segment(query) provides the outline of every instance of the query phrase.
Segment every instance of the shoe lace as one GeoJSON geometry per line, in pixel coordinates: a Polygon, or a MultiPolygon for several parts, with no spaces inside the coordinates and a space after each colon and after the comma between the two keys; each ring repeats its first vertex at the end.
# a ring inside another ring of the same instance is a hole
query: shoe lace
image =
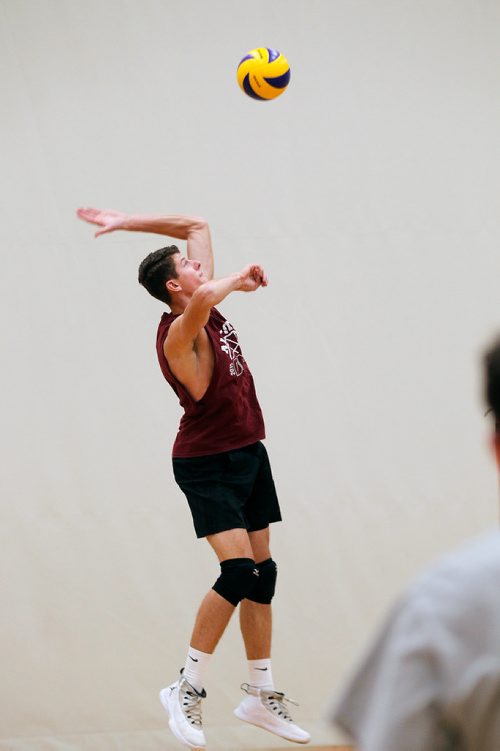
{"type": "Polygon", "coordinates": [[[286,706],[285,707],[285,702],[298,706],[298,702],[288,697],[283,692],[265,690],[255,687],[247,683],[242,683],[241,687],[246,693],[260,697],[267,708],[282,719],[292,723],[293,721],[286,706]]]}
{"type": "Polygon", "coordinates": [[[201,699],[204,698],[203,695],[197,693],[197,692],[186,687],[182,692],[181,698],[181,702],[184,714],[192,725],[202,726],[201,699]]]}

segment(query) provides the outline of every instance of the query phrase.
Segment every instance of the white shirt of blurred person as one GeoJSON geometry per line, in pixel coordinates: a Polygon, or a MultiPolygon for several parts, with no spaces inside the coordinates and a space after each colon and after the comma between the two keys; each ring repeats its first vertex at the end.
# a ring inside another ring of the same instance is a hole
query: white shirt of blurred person
{"type": "MultiPolygon", "coordinates": [[[[355,670],[331,712],[331,719],[351,737],[359,751],[500,751],[500,533],[495,531],[467,544],[442,558],[414,581],[395,605],[355,670]]],[[[500,470],[500,337],[486,353],[483,360],[486,403],[493,422],[491,441],[497,464],[500,470]]]]}

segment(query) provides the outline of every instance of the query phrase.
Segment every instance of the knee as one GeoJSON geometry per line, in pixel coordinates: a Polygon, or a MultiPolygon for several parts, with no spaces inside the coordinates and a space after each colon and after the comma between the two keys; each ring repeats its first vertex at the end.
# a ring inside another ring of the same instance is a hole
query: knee
{"type": "Polygon", "coordinates": [[[226,560],[221,562],[221,574],[213,586],[212,589],[233,605],[237,606],[241,600],[249,597],[258,581],[259,574],[254,560],[249,558],[236,558],[226,560]]]}
{"type": "Polygon", "coordinates": [[[277,577],[277,566],[274,559],[270,558],[256,565],[258,573],[258,578],[252,591],[247,597],[250,600],[262,604],[270,604],[274,596],[277,577]]]}

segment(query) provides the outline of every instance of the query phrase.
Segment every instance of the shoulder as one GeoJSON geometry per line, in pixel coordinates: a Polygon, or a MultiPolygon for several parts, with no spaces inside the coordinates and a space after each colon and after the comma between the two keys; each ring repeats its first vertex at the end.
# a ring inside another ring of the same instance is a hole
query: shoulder
{"type": "Polygon", "coordinates": [[[157,341],[164,340],[165,336],[166,337],[171,326],[178,316],[171,313],[172,312],[165,311],[162,315],[158,324],[157,333],[157,341]]]}
{"type": "Polygon", "coordinates": [[[158,326],[158,328],[163,327],[169,326],[178,316],[177,314],[173,314],[172,312],[168,311],[164,311],[160,319],[158,326]]]}
{"type": "Polygon", "coordinates": [[[498,611],[498,623],[500,623],[500,598],[495,597],[500,577],[500,533],[494,532],[471,541],[440,557],[410,582],[397,599],[387,615],[381,632],[413,632],[416,639],[428,640],[429,634],[437,628],[445,628],[466,615],[491,606],[498,611]]]}
{"type": "Polygon", "coordinates": [[[396,619],[404,629],[409,623],[420,624],[427,637],[455,629],[461,624],[465,627],[472,617],[476,619],[479,613],[489,613],[488,622],[492,619],[500,625],[500,598],[495,597],[500,577],[500,533],[494,532],[468,542],[438,559],[414,579],[400,598],[395,609],[396,619]]]}
{"type": "Polygon", "coordinates": [[[500,575],[500,532],[494,531],[469,541],[442,556],[424,570],[413,582],[410,588],[410,592],[443,588],[446,592],[453,582],[457,582],[457,589],[463,590],[465,586],[473,586],[477,579],[500,575]]]}

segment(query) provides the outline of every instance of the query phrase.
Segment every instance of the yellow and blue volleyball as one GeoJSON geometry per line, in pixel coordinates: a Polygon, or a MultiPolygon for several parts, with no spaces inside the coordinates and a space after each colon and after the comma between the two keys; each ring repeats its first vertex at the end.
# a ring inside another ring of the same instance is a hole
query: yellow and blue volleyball
{"type": "Polygon", "coordinates": [[[268,48],[256,48],[248,53],[240,62],[237,69],[237,80],[242,90],[249,96],[258,100],[267,100],[274,99],[282,94],[288,86],[291,74],[289,65],[287,60],[279,51],[268,48]]]}

